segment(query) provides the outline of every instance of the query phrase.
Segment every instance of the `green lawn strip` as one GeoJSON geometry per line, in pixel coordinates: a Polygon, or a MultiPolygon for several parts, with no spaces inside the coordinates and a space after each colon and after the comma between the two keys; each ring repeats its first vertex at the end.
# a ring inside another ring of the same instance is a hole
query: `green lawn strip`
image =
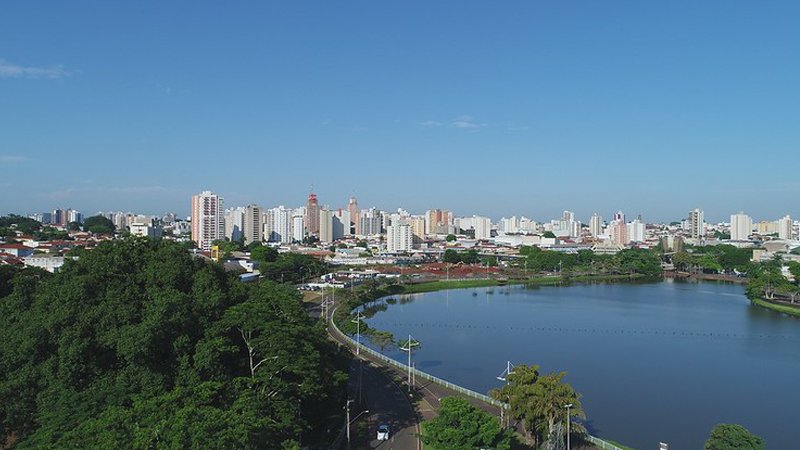
{"type": "Polygon", "coordinates": [[[755,298],[750,300],[755,304],[759,306],[773,310],[779,312],[791,315],[800,317],[800,307],[795,307],[773,303],[762,299],[755,298]]]}

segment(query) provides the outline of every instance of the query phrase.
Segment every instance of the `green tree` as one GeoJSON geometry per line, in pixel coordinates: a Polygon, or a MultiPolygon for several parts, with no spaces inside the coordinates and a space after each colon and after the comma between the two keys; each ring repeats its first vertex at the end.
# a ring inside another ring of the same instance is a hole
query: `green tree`
{"type": "Polygon", "coordinates": [[[550,238],[552,239],[558,237],[551,231],[546,231],[542,236],[545,238],[550,238]]]}
{"type": "Polygon", "coordinates": [[[23,269],[13,276],[13,291],[0,301],[0,436],[15,435],[18,448],[78,448],[95,447],[154,448],[256,448],[309,445],[333,439],[324,432],[331,424],[330,411],[339,411],[344,395],[346,362],[326,338],[323,330],[302,308],[300,294],[293,288],[268,281],[244,285],[217,265],[192,257],[183,245],[170,241],[131,238],[103,243],[64,265],[59,273],[43,275],[23,269]]]}
{"type": "Polygon", "coordinates": [[[457,239],[457,237],[453,234],[448,234],[446,237],[446,242],[455,242],[457,239]]]}
{"type": "Polygon", "coordinates": [[[269,246],[259,245],[252,248],[250,254],[252,259],[263,263],[275,262],[278,258],[278,251],[274,248],[269,246]]]}
{"type": "Polygon", "coordinates": [[[453,450],[491,448],[501,450],[509,449],[511,442],[511,432],[501,430],[498,419],[490,414],[475,407],[465,399],[458,397],[444,397],[442,401],[437,417],[425,423],[422,439],[425,444],[433,450],[453,450]]]}
{"type": "Polygon", "coordinates": [[[678,270],[682,270],[685,271],[696,265],[697,263],[695,259],[692,255],[685,251],[681,251],[676,253],[672,257],[672,262],[678,270]]]}
{"type": "Polygon", "coordinates": [[[393,334],[389,332],[385,331],[377,330],[370,330],[369,337],[372,342],[379,348],[382,354],[387,348],[392,348],[395,344],[395,338],[393,334]]]}
{"type": "Polygon", "coordinates": [[[81,229],[81,224],[77,222],[71,222],[67,224],[67,230],[70,231],[80,231],[81,229]]]}
{"type": "MultiPolygon", "coordinates": [[[[509,414],[520,422],[523,432],[528,440],[535,444],[542,441],[559,437],[554,435],[557,430],[562,430],[555,425],[566,415],[565,405],[572,404],[570,411],[570,417],[585,418],[580,401],[580,395],[568,384],[561,381],[567,373],[563,372],[539,375],[539,366],[520,365],[515,367],[508,376],[508,381],[506,385],[490,392],[491,396],[509,404],[509,414]]],[[[581,434],[586,432],[580,424],[576,423],[570,430],[576,434],[581,434]]]]}
{"type": "Polygon", "coordinates": [[[34,219],[13,214],[6,216],[0,217],[0,228],[12,228],[26,235],[30,235],[38,231],[42,228],[42,224],[34,219]]]}
{"type": "Polygon", "coordinates": [[[457,251],[452,249],[446,249],[443,256],[443,260],[446,264],[447,263],[455,264],[461,262],[461,258],[457,251]]]}
{"type": "Polygon", "coordinates": [[[105,217],[100,215],[96,215],[85,219],[84,224],[84,229],[94,234],[111,234],[115,231],[115,227],[112,221],[105,217]]]}
{"type": "Polygon", "coordinates": [[[745,428],[739,425],[733,424],[718,424],[711,432],[709,437],[705,443],[704,450],[763,450],[765,445],[762,439],[751,433],[745,428]]]}

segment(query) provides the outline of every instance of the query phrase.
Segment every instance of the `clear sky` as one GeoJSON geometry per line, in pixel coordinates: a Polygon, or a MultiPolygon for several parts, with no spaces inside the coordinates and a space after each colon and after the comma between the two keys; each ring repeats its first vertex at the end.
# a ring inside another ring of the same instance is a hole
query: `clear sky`
{"type": "Polygon", "coordinates": [[[229,206],[258,203],[265,207],[303,204],[312,182],[322,204],[343,208],[352,193],[361,205],[418,212],[433,208],[453,209],[457,214],[525,215],[542,221],[570,208],[585,222],[594,210],[609,218],[617,208],[650,221],[680,219],[693,207],[704,207],[708,220],[722,220],[740,209],[765,220],[800,213],[797,157],[800,146],[800,8],[798,1],[604,1],[537,2],[437,1],[129,2],[3,1],[0,12],[0,213],[25,213],[71,207],[89,214],[102,210],[189,214],[189,196],[206,188],[222,194],[229,206]]]}

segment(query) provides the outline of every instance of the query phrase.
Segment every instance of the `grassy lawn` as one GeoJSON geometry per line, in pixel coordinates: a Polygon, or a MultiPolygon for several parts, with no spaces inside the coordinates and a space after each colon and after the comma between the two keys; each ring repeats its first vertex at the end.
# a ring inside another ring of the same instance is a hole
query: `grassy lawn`
{"type": "Polygon", "coordinates": [[[753,303],[765,308],[771,309],[779,312],[791,315],[800,317],[800,307],[795,307],[784,305],[772,303],[762,299],[752,299],[753,303]]]}
{"type": "Polygon", "coordinates": [[[322,297],[322,292],[320,291],[303,291],[303,301],[306,302],[320,302],[322,297]]]}

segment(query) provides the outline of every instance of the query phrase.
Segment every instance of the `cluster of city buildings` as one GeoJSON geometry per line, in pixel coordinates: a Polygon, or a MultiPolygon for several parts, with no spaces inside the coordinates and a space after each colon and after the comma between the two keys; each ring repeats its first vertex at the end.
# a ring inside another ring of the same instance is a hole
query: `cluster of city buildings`
{"type": "MultiPolygon", "coordinates": [[[[361,209],[355,197],[351,197],[345,206],[337,208],[322,204],[315,193],[309,194],[304,205],[295,207],[278,206],[267,208],[254,204],[227,208],[221,196],[210,191],[204,191],[191,197],[191,215],[184,219],[173,213],[157,216],[118,212],[99,212],[114,224],[118,233],[193,241],[200,252],[210,254],[217,241],[260,242],[279,247],[284,251],[300,251],[323,257],[333,263],[357,265],[397,262],[397,258],[438,259],[446,249],[464,250],[475,249],[484,254],[509,255],[524,245],[570,253],[585,249],[611,255],[625,248],[662,246],[666,251],[679,251],[685,244],[708,245],[727,243],[741,247],[759,247],[758,257],[771,257],[778,253],[789,253],[800,245],[797,222],[788,215],[773,221],[755,221],[743,212],[732,214],[729,222],[713,223],[706,222],[704,211],[698,208],[689,211],[685,219],[667,224],[646,223],[639,214],[630,221],[621,210],[607,220],[596,212],[583,224],[572,211],[564,211],[561,217],[541,222],[525,217],[504,217],[495,222],[484,216],[459,216],[446,209],[433,209],[415,215],[403,209],[386,211],[373,207],[361,209]]],[[[30,217],[57,228],[66,228],[69,223],[83,221],[82,213],[72,209],[57,209],[49,213],[34,214],[30,217]]],[[[22,245],[38,254],[51,246],[22,236],[22,244],[0,244],[0,261],[18,257],[9,245],[22,245]]],[[[92,237],[84,232],[71,232],[85,247],[92,237]]],[[[61,253],[71,245],[63,244],[53,247],[61,253]]],[[[50,271],[55,263],[39,261],[50,271]]]]}
{"type": "Polygon", "coordinates": [[[572,252],[583,248],[605,253],[614,253],[628,247],[649,247],[660,244],[670,251],[687,243],[698,245],[711,245],[724,242],[739,246],[754,246],[765,241],[782,240],[793,246],[798,237],[798,224],[787,215],[775,221],[755,222],[744,213],[734,213],[728,223],[707,223],[703,209],[692,209],[684,220],[667,224],[646,223],[640,215],[629,221],[621,210],[606,221],[600,214],[593,214],[585,224],[578,220],[574,212],[566,211],[557,219],[541,222],[525,217],[504,217],[495,223],[488,216],[457,216],[451,211],[440,209],[429,210],[422,214],[412,214],[405,210],[386,211],[375,208],[360,209],[356,198],[350,197],[346,207],[336,208],[321,204],[316,194],[310,193],[304,206],[289,208],[282,206],[267,208],[254,204],[226,209],[222,197],[207,190],[192,197],[191,238],[201,250],[209,251],[215,241],[226,239],[234,241],[242,240],[247,244],[257,241],[285,245],[306,243],[324,247],[357,238],[369,242],[372,249],[383,255],[407,254],[445,247],[462,246],[488,249],[513,248],[525,245],[535,245],[557,251],[572,252]],[[453,244],[444,239],[449,235],[457,236],[457,242],[453,244]]]}

